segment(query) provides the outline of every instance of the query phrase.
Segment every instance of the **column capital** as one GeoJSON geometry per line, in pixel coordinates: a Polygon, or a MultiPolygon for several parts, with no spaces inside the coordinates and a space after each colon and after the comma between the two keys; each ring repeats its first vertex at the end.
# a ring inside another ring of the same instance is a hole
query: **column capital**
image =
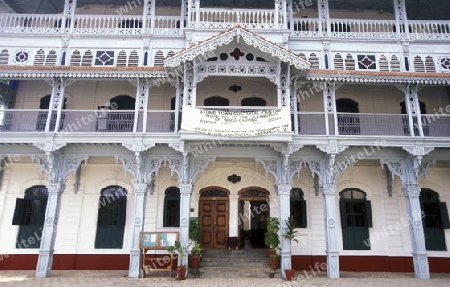
{"type": "Polygon", "coordinates": [[[276,184],[277,190],[278,195],[290,195],[291,189],[292,189],[292,185],[291,184],[281,183],[281,184],[276,184]]]}
{"type": "Polygon", "coordinates": [[[46,185],[49,194],[57,194],[62,192],[65,188],[65,184],[61,182],[57,182],[55,183],[49,183],[46,185]]]}
{"type": "Polygon", "coordinates": [[[190,195],[192,193],[193,185],[191,184],[182,183],[181,185],[180,183],[180,194],[186,194],[190,195]]]}
{"type": "Polygon", "coordinates": [[[148,185],[145,183],[134,183],[133,186],[135,195],[136,194],[144,194],[146,193],[148,189],[148,185]]]}
{"type": "Polygon", "coordinates": [[[407,197],[419,197],[420,195],[421,189],[418,184],[404,184],[402,190],[406,198],[407,197]]]}
{"type": "Polygon", "coordinates": [[[323,186],[322,184],[321,190],[324,196],[325,195],[334,195],[336,194],[336,190],[337,188],[336,184],[324,184],[323,186]]]}

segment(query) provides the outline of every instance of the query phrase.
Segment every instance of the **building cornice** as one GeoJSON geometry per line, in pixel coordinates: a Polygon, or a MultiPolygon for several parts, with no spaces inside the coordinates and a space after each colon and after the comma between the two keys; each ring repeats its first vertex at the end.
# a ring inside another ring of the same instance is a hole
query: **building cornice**
{"type": "Polygon", "coordinates": [[[91,78],[93,79],[100,78],[166,78],[167,74],[162,67],[86,67],[64,66],[0,66],[0,77],[5,78],[49,78],[56,77],[79,78],[91,78]]]}
{"type": "Polygon", "coordinates": [[[445,85],[450,85],[450,73],[429,73],[407,72],[376,72],[354,71],[328,70],[310,70],[310,72],[306,79],[313,81],[333,81],[338,82],[361,83],[403,83],[422,84],[445,85]]]}

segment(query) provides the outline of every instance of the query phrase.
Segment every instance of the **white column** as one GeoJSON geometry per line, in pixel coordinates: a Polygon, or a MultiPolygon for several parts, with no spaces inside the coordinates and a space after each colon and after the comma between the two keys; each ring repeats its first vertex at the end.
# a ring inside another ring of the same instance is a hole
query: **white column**
{"type": "Polygon", "coordinates": [[[61,31],[64,32],[68,30],[69,34],[72,34],[75,26],[75,14],[77,6],[77,0],[65,0],[64,11],[64,17],[61,24],[61,31]],[[70,19],[70,26],[66,27],[67,18],[68,19],[70,19]]]}
{"type": "MultiPolygon", "coordinates": [[[[189,242],[189,227],[190,207],[190,203],[193,186],[191,184],[181,183],[180,186],[180,223],[179,240],[182,246],[186,246],[189,242]]],[[[179,261],[179,265],[181,264],[187,266],[188,264],[188,258],[186,255],[182,262],[179,261]]]]}
{"type": "Polygon", "coordinates": [[[45,132],[57,132],[59,129],[61,118],[62,108],[64,104],[65,99],[64,95],[65,91],[65,80],[61,78],[54,78],[52,84],[52,91],[46,123],[45,132]],[[53,129],[50,129],[54,111],[56,111],[56,120],[54,121],[55,125],[53,129]]]}
{"type": "MultiPolygon", "coordinates": [[[[279,199],[280,224],[280,233],[282,234],[285,227],[285,221],[289,219],[290,215],[290,192],[292,188],[290,184],[277,184],[277,191],[279,199]]],[[[286,278],[284,271],[286,269],[291,269],[291,241],[288,239],[286,239],[281,236],[280,238],[281,248],[281,267],[282,277],[286,278]]]]}
{"type": "Polygon", "coordinates": [[[144,22],[142,26],[143,29],[147,29],[149,28],[147,24],[149,19],[150,19],[151,23],[150,24],[150,34],[152,35],[154,34],[155,18],[155,1],[157,0],[145,0],[143,10],[143,22],[144,22]]]}
{"type": "Polygon", "coordinates": [[[394,8],[397,26],[396,28],[397,34],[398,36],[399,34],[399,38],[404,38],[408,39],[409,37],[409,32],[407,16],[405,0],[394,0],[394,8]],[[406,37],[400,37],[401,33],[405,33],[406,37]]]}
{"type": "Polygon", "coordinates": [[[193,70],[195,68],[192,62],[187,62],[184,67],[184,81],[183,105],[186,106],[190,106],[195,107],[196,105],[196,83],[195,74],[193,70]]]}
{"type": "Polygon", "coordinates": [[[404,90],[405,96],[405,107],[408,115],[409,123],[410,134],[413,138],[416,136],[414,132],[414,127],[416,127],[419,132],[419,137],[424,137],[422,125],[422,120],[420,108],[420,103],[418,97],[417,86],[407,85],[404,90]]]}
{"type": "Polygon", "coordinates": [[[229,223],[230,221],[229,228],[229,237],[238,237],[239,228],[238,223],[239,217],[238,213],[239,195],[237,194],[231,194],[229,197],[229,223]]]}
{"type": "Polygon", "coordinates": [[[428,261],[425,243],[424,231],[422,221],[420,201],[419,199],[421,188],[416,184],[404,184],[402,190],[405,196],[406,200],[408,216],[410,222],[409,227],[411,239],[412,250],[414,267],[415,277],[421,279],[428,279],[430,278],[428,261]]]}
{"type": "Polygon", "coordinates": [[[180,101],[181,96],[183,87],[183,83],[178,80],[180,79],[177,79],[176,90],[175,106],[174,115],[174,133],[177,134],[179,129],[180,124],[179,124],[181,120],[180,115],[182,111],[182,104],[180,101]]]}
{"type": "Polygon", "coordinates": [[[319,0],[318,4],[318,8],[319,24],[318,22],[319,35],[329,35],[331,28],[330,30],[331,27],[329,19],[329,7],[328,0],[319,0]]]}
{"type": "Polygon", "coordinates": [[[148,112],[147,114],[148,106],[148,102],[150,91],[150,87],[149,80],[144,78],[140,78],[137,82],[136,100],[135,107],[135,114],[133,126],[133,132],[137,132],[139,123],[140,115],[142,115],[142,132],[144,133],[146,132],[147,124],[148,112]]]}
{"type": "Polygon", "coordinates": [[[36,277],[47,277],[50,275],[52,268],[53,257],[55,241],[56,241],[57,227],[61,204],[61,195],[65,188],[65,185],[61,182],[47,184],[48,193],[48,197],[45,215],[45,219],[42,234],[41,242],[38,259],[36,271],[36,277]]]}
{"type": "Polygon", "coordinates": [[[138,278],[140,275],[140,261],[141,251],[139,248],[139,236],[141,231],[143,231],[145,217],[145,213],[147,193],[147,184],[143,183],[135,183],[134,186],[135,201],[134,210],[134,223],[132,236],[131,241],[130,260],[128,277],[134,278],[138,278]]]}
{"type": "Polygon", "coordinates": [[[298,90],[297,81],[294,81],[293,87],[291,90],[291,105],[290,110],[291,108],[291,114],[293,114],[293,121],[294,127],[293,127],[295,136],[296,135],[298,135],[299,128],[299,124],[298,105],[297,92],[298,90]]]}
{"type": "Polygon", "coordinates": [[[321,190],[323,195],[323,199],[325,215],[324,219],[325,229],[326,245],[327,267],[327,278],[339,278],[339,256],[337,235],[336,224],[336,204],[335,200],[336,188],[336,184],[334,180],[333,180],[321,186],[321,190]]]}

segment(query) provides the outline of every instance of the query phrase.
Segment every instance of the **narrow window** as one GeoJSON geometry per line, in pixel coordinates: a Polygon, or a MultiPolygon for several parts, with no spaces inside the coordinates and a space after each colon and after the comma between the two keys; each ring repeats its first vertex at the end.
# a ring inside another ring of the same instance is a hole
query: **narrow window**
{"type": "Polygon", "coordinates": [[[178,187],[168,187],[165,192],[164,204],[164,208],[163,227],[180,227],[180,191],[178,187]]]}

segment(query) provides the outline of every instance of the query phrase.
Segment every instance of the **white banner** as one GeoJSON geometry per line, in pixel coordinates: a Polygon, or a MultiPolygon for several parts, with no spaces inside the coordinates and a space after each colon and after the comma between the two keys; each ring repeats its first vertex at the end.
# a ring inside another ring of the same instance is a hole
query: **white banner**
{"type": "Polygon", "coordinates": [[[187,106],[183,107],[181,130],[203,133],[216,136],[229,137],[246,137],[267,135],[291,131],[291,125],[290,112],[289,108],[285,108],[273,110],[261,110],[246,112],[233,112],[194,108],[187,106]]]}

